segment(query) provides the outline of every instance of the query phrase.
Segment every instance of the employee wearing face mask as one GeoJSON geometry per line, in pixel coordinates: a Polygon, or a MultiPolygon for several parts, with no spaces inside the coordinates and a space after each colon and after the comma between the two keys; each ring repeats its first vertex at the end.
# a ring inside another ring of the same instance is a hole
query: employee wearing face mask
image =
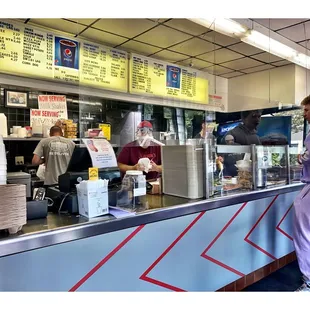
{"type": "Polygon", "coordinates": [[[150,161],[150,167],[147,174],[146,172],[146,180],[157,179],[162,171],[161,162],[161,149],[159,145],[153,142],[153,133],[152,135],[153,128],[151,123],[147,121],[142,121],[137,127],[136,136],[136,140],[125,145],[119,155],[117,159],[119,168],[123,177],[127,170],[138,170],[143,171],[148,170],[143,165],[138,163],[140,158],[148,158],[150,161]]]}

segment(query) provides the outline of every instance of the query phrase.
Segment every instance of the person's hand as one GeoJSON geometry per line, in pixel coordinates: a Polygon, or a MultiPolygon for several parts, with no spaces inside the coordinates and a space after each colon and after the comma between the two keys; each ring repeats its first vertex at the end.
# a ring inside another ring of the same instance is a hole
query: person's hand
{"type": "Polygon", "coordinates": [[[134,170],[143,171],[145,170],[145,166],[143,164],[137,163],[138,164],[134,165],[134,170]]]}
{"type": "Polygon", "coordinates": [[[222,156],[218,156],[217,158],[222,164],[224,161],[224,160],[222,156]]]}
{"type": "Polygon", "coordinates": [[[298,154],[297,159],[298,163],[301,164],[302,164],[301,157],[303,156],[300,154],[298,154]]]}
{"type": "Polygon", "coordinates": [[[155,162],[151,161],[150,163],[151,167],[149,170],[150,171],[152,171],[159,172],[159,168],[157,164],[155,162]]]}

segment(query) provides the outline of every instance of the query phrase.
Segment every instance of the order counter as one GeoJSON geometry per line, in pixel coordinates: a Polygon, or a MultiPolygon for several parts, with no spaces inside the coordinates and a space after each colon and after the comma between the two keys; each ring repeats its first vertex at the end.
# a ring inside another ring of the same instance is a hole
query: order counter
{"type": "Polygon", "coordinates": [[[64,214],[49,214],[46,219],[29,221],[17,235],[9,236],[4,234],[0,235],[0,291],[216,291],[293,252],[294,248],[292,240],[292,203],[304,184],[297,183],[287,185],[211,198],[193,200],[166,195],[151,195],[147,197],[148,207],[135,215],[117,219],[109,215],[89,220],[80,216],[64,214]]]}

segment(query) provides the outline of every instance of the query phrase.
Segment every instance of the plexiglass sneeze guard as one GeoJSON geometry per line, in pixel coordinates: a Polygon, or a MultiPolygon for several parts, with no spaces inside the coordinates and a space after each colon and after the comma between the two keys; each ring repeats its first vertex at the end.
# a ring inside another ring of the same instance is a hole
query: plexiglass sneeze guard
{"type": "MultiPolygon", "coordinates": [[[[238,155],[236,162],[238,184],[241,184],[243,188],[254,189],[263,188],[273,186],[283,185],[291,183],[291,176],[292,172],[290,168],[291,164],[295,160],[292,160],[292,154],[296,153],[295,149],[291,148],[287,145],[283,146],[261,146],[251,145],[247,146],[233,145],[217,145],[217,155],[230,154],[238,155]]],[[[294,177],[294,181],[298,181],[298,175],[294,177]]],[[[295,170],[301,171],[296,167],[295,170]]],[[[225,159],[224,161],[224,167],[225,165],[225,159]]]]}

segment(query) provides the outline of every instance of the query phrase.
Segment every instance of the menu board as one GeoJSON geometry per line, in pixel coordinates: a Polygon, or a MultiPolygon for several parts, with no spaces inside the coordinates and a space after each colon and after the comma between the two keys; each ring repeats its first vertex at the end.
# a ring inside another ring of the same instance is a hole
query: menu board
{"type": "Polygon", "coordinates": [[[126,52],[115,49],[113,49],[97,44],[85,42],[81,42],[80,63],[80,69],[81,73],[80,78],[80,83],[90,85],[95,85],[120,91],[127,90],[128,76],[128,61],[126,52]]]}
{"type": "Polygon", "coordinates": [[[134,54],[133,53],[130,62],[130,93],[167,97],[204,104],[208,104],[208,81],[201,71],[171,64],[158,60],[134,54]]]}
{"type": "Polygon", "coordinates": [[[126,52],[114,49],[93,43],[60,36],[32,26],[13,21],[6,21],[0,20],[0,71],[2,72],[56,80],[77,84],[85,84],[91,86],[126,92],[128,91],[128,58],[126,52]]]}
{"type": "Polygon", "coordinates": [[[31,76],[37,76],[49,78],[53,78],[53,35],[49,33],[38,30],[23,24],[13,24],[8,22],[0,21],[0,70],[6,72],[13,72],[17,74],[25,74],[31,76]]]}

